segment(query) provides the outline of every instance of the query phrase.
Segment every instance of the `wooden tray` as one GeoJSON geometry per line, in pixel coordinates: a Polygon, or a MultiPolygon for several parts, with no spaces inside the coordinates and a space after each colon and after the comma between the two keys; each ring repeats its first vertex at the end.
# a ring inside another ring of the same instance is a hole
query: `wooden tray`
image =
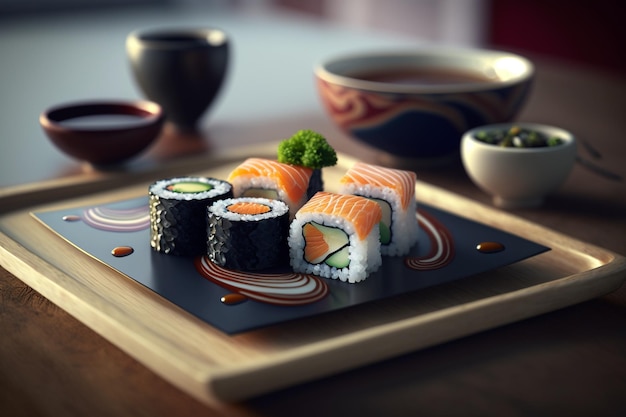
{"type": "MultiPolygon", "coordinates": [[[[32,217],[31,212],[107,202],[144,195],[150,182],[167,176],[197,173],[222,178],[246,156],[274,157],[275,144],[238,151],[217,157],[192,159],[132,177],[140,183],[128,185],[129,175],[111,176],[91,182],[65,182],[56,187],[46,183],[38,191],[36,186],[26,187],[23,191],[0,194],[0,264],[30,286],[164,378],[200,400],[210,404],[240,400],[440,343],[557,309],[603,295],[617,289],[626,278],[626,258],[421,182],[417,184],[418,201],[513,233],[550,247],[550,251],[497,270],[386,300],[236,335],[228,336],[67,243],[32,217]]],[[[324,174],[329,188],[353,161],[342,155],[339,165],[324,174]]]]}

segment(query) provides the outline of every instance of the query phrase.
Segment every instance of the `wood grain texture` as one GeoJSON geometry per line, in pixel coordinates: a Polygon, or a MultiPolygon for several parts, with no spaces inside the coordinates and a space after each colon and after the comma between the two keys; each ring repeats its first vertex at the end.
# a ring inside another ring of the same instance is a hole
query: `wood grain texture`
{"type": "MultiPolygon", "coordinates": [[[[450,284],[428,289],[387,302],[378,302],[355,308],[342,314],[326,315],[233,336],[227,336],[67,243],[34,219],[29,211],[97,203],[144,195],[147,183],[94,193],[72,199],[72,186],[57,190],[54,201],[42,206],[26,207],[5,214],[1,219],[0,258],[4,267],[40,293],[168,381],[202,402],[215,406],[226,401],[240,400],[381,360],[547,312],[605,294],[618,288],[623,281],[626,264],[623,257],[434,187],[420,182],[417,186],[418,200],[513,232],[549,246],[554,250],[513,265],[450,284]],[[493,276],[507,276],[497,287],[493,285],[493,276]]],[[[235,156],[211,161],[211,168],[200,173],[222,179],[240,160],[235,156]]],[[[354,160],[341,155],[339,165],[324,172],[327,183],[332,185],[354,160]]],[[[271,156],[275,143],[246,153],[271,156]]],[[[163,169],[157,174],[163,177],[172,174],[163,169]]]]}

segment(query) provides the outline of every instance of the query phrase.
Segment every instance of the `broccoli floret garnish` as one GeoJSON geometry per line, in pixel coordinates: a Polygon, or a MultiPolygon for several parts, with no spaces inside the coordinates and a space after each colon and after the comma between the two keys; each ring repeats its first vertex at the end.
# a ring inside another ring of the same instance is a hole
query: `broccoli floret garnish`
{"type": "Polygon", "coordinates": [[[320,134],[311,130],[300,130],[294,134],[291,138],[281,141],[278,146],[278,162],[302,166],[314,169],[318,169],[335,165],[337,162],[337,156],[335,150],[329,145],[324,137],[320,134]]]}

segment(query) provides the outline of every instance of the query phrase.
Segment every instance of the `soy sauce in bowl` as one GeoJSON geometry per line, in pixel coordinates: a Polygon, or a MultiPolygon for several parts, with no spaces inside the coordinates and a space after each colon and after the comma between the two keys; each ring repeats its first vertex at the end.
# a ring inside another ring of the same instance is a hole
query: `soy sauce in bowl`
{"type": "Polygon", "coordinates": [[[73,158],[89,162],[95,165],[105,165],[118,164],[136,156],[150,146],[160,133],[164,122],[164,112],[159,104],[149,101],[94,101],[66,104],[53,107],[43,112],[40,116],[39,121],[45,133],[56,147],[73,158]]]}
{"type": "Polygon", "coordinates": [[[352,77],[365,81],[406,85],[442,85],[495,82],[498,78],[490,77],[483,73],[445,68],[421,68],[400,67],[388,69],[351,73],[352,77]]]}
{"type": "Polygon", "coordinates": [[[131,114],[94,114],[67,119],[59,121],[58,124],[66,128],[73,129],[94,129],[98,130],[119,129],[126,129],[146,124],[145,117],[131,114]]]}

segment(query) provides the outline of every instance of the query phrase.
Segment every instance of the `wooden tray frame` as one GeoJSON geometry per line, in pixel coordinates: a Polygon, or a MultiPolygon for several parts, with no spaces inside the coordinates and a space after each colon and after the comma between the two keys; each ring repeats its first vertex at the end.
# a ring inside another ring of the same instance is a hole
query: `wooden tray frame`
{"type": "MultiPolygon", "coordinates": [[[[246,148],[215,156],[189,159],[138,174],[104,175],[95,179],[44,183],[1,191],[0,196],[0,264],[27,284],[114,344],[187,393],[208,404],[234,402],[406,353],[551,311],[603,295],[618,289],[626,279],[626,257],[581,241],[419,181],[416,188],[418,200],[459,215],[514,233],[550,247],[551,251],[503,268],[454,282],[386,300],[232,336],[227,335],[201,321],[144,287],[70,245],[31,216],[32,211],[106,202],[143,195],[150,181],[168,176],[195,173],[224,177],[235,164],[250,155],[272,157],[276,144],[246,148]],[[132,177],[137,185],[128,185],[132,177]]],[[[341,154],[339,165],[324,174],[328,185],[354,161],[341,154]]]]}

